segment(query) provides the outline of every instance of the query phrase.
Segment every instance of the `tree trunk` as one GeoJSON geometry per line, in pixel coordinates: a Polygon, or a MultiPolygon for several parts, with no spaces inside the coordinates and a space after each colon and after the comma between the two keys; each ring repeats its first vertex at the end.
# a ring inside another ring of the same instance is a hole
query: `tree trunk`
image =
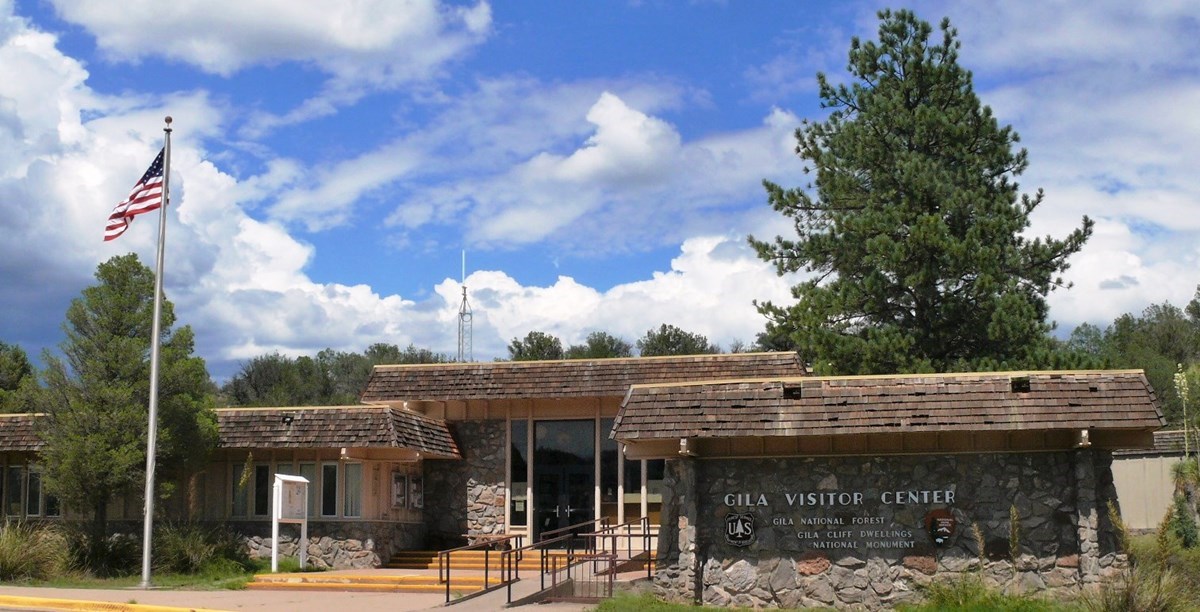
{"type": "Polygon", "coordinates": [[[93,514],[88,537],[88,554],[87,564],[94,571],[102,571],[107,567],[106,558],[108,554],[106,543],[107,529],[107,499],[96,501],[93,507],[93,514]]]}

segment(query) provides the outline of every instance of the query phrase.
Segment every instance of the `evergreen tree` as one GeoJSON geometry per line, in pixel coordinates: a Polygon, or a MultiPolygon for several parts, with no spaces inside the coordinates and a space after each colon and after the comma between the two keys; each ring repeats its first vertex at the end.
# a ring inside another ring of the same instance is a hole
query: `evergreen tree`
{"type": "Polygon", "coordinates": [[[345,405],[356,404],[374,365],[417,363],[444,363],[450,361],[448,356],[411,345],[402,350],[394,344],[376,343],[367,348],[364,353],[336,351],[329,347],[317,353],[316,357],[302,356],[293,358],[277,353],[264,354],[243,363],[238,372],[221,388],[224,404],[232,406],[278,406],[345,405]]]}
{"type": "Polygon", "coordinates": [[[19,345],[13,345],[0,341],[0,390],[7,391],[15,391],[23,380],[33,374],[33,369],[26,353],[19,345]]]}
{"type": "Polygon", "coordinates": [[[794,221],[797,239],[750,240],[762,259],[773,262],[780,274],[804,270],[814,277],[794,287],[795,305],[757,304],[769,320],[767,338],[788,334],[818,371],[843,374],[1027,367],[1049,357],[1046,294],[1065,284],[1059,275],[1067,268],[1067,258],[1081,248],[1093,229],[1088,218],[1064,239],[1030,239],[1022,235],[1044,194],[1022,195],[1015,180],[1027,167],[1026,150],[1012,151],[1019,138],[1010,127],[1002,127],[974,93],[971,74],[958,64],[959,42],[947,19],[941,23],[941,41],[930,41],[933,28],[908,10],[880,12],[879,42],[851,40],[848,68],[853,78],[846,84],[832,84],[822,73],[817,76],[822,105],[833,110],[824,122],[805,122],[797,131],[797,152],[816,179],[804,188],[787,189],[765,181],[771,206],[794,221]]]}
{"type": "Polygon", "coordinates": [[[673,325],[663,324],[657,329],[650,329],[637,343],[640,355],[644,357],[654,356],[712,354],[721,353],[719,347],[710,343],[706,336],[701,334],[688,332],[673,325]]]}
{"type": "Polygon", "coordinates": [[[514,361],[553,360],[561,360],[566,356],[560,339],[552,335],[538,331],[531,331],[523,338],[514,338],[508,347],[510,359],[514,361]]]}
{"type": "Polygon", "coordinates": [[[36,391],[36,378],[27,354],[19,345],[7,343],[0,341],[0,412],[21,412],[26,411],[30,408],[25,405],[30,393],[36,391]]]}
{"type": "MultiPolygon", "coordinates": [[[[119,496],[139,493],[144,489],[154,283],[154,274],[131,253],[100,264],[95,275],[99,284],[86,288],[69,306],[64,327],[66,339],[60,346],[64,360],[46,350],[44,355],[46,392],[40,409],[46,414],[40,433],[45,445],[40,458],[44,466],[47,490],[60,498],[66,506],[92,515],[89,533],[89,562],[95,565],[103,562],[109,502],[119,496]]],[[[158,494],[170,493],[170,484],[204,466],[217,440],[216,418],[211,409],[211,383],[203,360],[193,355],[194,339],[190,326],[171,331],[175,319],[171,303],[164,299],[162,311],[157,440],[158,494]]]]}
{"type": "MultiPolygon", "coordinates": [[[[1089,351],[1098,354],[1106,367],[1143,369],[1161,401],[1164,414],[1171,424],[1181,423],[1184,410],[1183,401],[1176,392],[1173,377],[1180,366],[1190,371],[1200,362],[1200,321],[1179,308],[1168,303],[1149,305],[1138,317],[1128,313],[1119,317],[1101,333],[1095,326],[1084,324],[1074,330],[1068,344],[1089,347],[1089,351]]],[[[1197,302],[1193,301],[1187,308],[1192,309],[1197,302]]]]}
{"type": "Polygon", "coordinates": [[[330,385],[323,372],[311,357],[292,358],[277,352],[258,356],[243,364],[239,372],[221,388],[229,405],[240,406],[291,406],[322,405],[321,400],[329,395],[330,385]]]}
{"type": "Polygon", "coordinates": [[[627,341],[603,331],[590,332],[583,345],[572,345],[566,350],[566,359],[590,359],[632,357],[632,345],[627,341]]]}

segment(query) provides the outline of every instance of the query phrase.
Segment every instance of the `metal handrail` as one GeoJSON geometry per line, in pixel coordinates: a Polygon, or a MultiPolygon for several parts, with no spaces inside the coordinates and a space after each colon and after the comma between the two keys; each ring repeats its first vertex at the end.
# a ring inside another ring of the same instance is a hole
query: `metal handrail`
{"type": "MultiPolygon", "coordinates": [[[[613,552],[619,551],[617,539],[623,537],[626,541],[626,555],[629,560],[633,559],[632,541],[636,538],[643,538],[642,550],[647,554],[646,562],[647,578],[653,578],[652,573],[650,553],[650,543],[652,536],[649,526],[649,519],[646,515],[637,520],[610,527],[606,527],[596,532],[579,534],[584,537],[594,540],[611,539],[613,552]],[[639,525],[641,533],[637,534],[632,533],[631,530],[634,525],[639,525]],[[617,533],[621,528],[625,529],[626,533],[617,533]]],[[[592,550],[598,550],[599,546],[593,545],[592,550]]]]}
{"type": "MultiPolygon", "coordinates": [[[[567,546],[568,555],[572,553],[571,544],[574,534],[566,534],[550,539],[544,539],[528,545],[501,551],[501,563],[502,575],[507,587],[508,603],[512,603],[512,583],[520,579],[520,562],[523,558],[525,552],[537,550],[541,551],[540,563],[539,567],[541,576],[540,589],[545,590],[545,576],[547,572],[548,562],[547,547],[562,542],[567,546]]],[[[553,564],[557,569],[557,558],[553,564]]]]}
{"type": "MultiPolygon", "coordinates": [[[[632,558],[632,542],[634,538],[643,538],[643,549],[647,554],[647,576],[652,577],[649,554],[651,540],[654,536],[650,529],[649,518],[644,516],[634,521],[612,526],[607,518],[596,519],[542,533],[537,542],[500,551],[502,580],[507,589],[507,603],[512,604],[512,584],[520,579],[520,562],[526,552],[539,550],[540,590],[545,592],[547,576],[551,576],[551,588],[557,586],[560,572],[565,571],[567,580],[572,577],[572,569],[577,564],[590,561],[594,564],[601,561],[608,562],[609,568],[614,568],[618,557],[616,553],[597,553],[597,540],[611,537],[616,551],[616,538],[625,538],[628,543],[626,547],[627,556],[632,558]],[[575,533],[576,529],[595,524],[601,524],[600,530],[595,532],[575,533]],[[586,538],[585,552],[580,553],[575,550],[575,542],[578,537],[586,538]],[[641,533],[632,533],[634,526],[640,528],[641,533]],[[562,544],[566,549],[551,548],[562,544]],[[623,528],[626,533],[619,533],[623,528]]],[[[609,575],[607,592],[611,593],[614,576],[609,575]]]]}
{"type": "MultiPolygon", "coordinates": [[[[451,570],[450,557],[452,553],[483,548],[485,553],[484,558],[484,575],[483,592],[491,589],[490,580],[490,552],[495,545],[515,540],[517,549],[523,549],[524,534],[507,535],[503,534],[474,534],[467,537],[483,538],[485,541],[438,552],[439,581],[444,581],[446,585],[446,603],[450,603],[451,595],[451,570]]],[[[502,571],[502,582],[507,579],[502,571]]]]}
{"type": "Polygon", "coordinates": [[[593,526],[597,523],[601,523],[601,528],[608,527],[609,517],[602,517],[597,519],[593,519],[553,530],[540,533],[539,540],[540,542],[552,537],[557,537],[555,534],[572,532],[574,530],[589,525],[593,526]]]}

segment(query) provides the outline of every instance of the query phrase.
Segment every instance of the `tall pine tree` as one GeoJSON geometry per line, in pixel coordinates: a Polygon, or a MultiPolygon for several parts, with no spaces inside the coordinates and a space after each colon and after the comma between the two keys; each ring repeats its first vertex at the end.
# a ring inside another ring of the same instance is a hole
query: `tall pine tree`
{"type": "Polygon", "coordinates": [[[1059,275],[1068,267],[1067,258],[1081,248],[1093,229],[1088,217],[1064,239],[1030,239],[1022,235],[1044,194],[1022,195],[1015,180],[1028,166],[1026,150],[1013,150],[1019,136],[1008,126],[1002,127],[973,92],[971,73],[958,65],[959,42],[947,19],[941,23],[941,41],[930,41],[934,29],[908,10],[880,12],[879,41],[851,40],[848,69],[852,77],[847,84],[833,84],[822,74],[817,75],[822,106],[833,110],[824,122],[805,122],[797,131],[797,152],[816,179],[804,188],[787,189],[765,181],[771,206],[794,221],[797,239],[750,240],[761,258],[774,263],[780,274],[804,270],[813,277],[793,287],[794,305],[757,304],[768,319],[768,337],[788,336],[820,372],[847,374],[1028,367],[1049,361],[1046,294],[1065,284],[1059,275]]]}
{"type": "MultiPolygon", "coordinates": [[[[89,560],[94,569],[104,569],[108,503],[119,496],[142,492],[145,480],[147,416],[154,288],[154,273],[131,254],[115,257],[99,265],[96,274],[97,284],[87,288],[69,305],[64,329],[67,338],[60,346],[65,361],[47,351],[44,355],[46,392],[41,395],[45,417],[40,434],[45,445],[41,454],[48,486],[74,512],[90,513],[89,560]]],[[[216,418],[211,409],[213,388],[203,359],[193,355],[194,339],[190,326],[171,331],[175,316],[170,301],[162,300],[162,347],[160,352],[158,434],[157,445],[159,494],[169,489],[170,484],[204,465],[217,440],[216,418]]]]}

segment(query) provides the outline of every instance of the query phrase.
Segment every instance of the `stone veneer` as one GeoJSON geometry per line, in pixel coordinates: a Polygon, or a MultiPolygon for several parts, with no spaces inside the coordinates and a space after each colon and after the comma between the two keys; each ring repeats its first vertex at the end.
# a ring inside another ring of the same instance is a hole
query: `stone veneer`
{"type": "MultiPolygon", "coordinates": [[[[420,549],[425,540],[425,525],[382,521],[310,521],[308,527],[308,563],[313,567],[323,569],[360,569],[381,567],[398,551],[420,549]]],[[[272,548],[270,523],[242,521],[229,523],[227,527],[242,535],[246,542],[249,554],[252,558],[270,558],[272,548]]],[[[297,556],[299,544],[299,524],[280,524],[280,556],[297,556]]]]}
{"type": "Polygon", "coordinates": [[[441,549],[462,545],[465,534],[492,534],[505,532],[505,464],[506,422],[502,420],[478,420],[451,423],[451,427],[463,460],[425,460],[423,468],[425,489],[424,517],[429,530],[429,546],[441,549]]]}
{"type": "Polygon", "coordinates": [[[1029,591],[1074,590],[1127,568],[1126,556],[1118,553],[1105,505],[1115,498],[1109,453],[1081,450],[1059,452],[961,455],[702,460],[688,458],[668,461],[655,589],[666,600],[726,606],[775,607],[833,606],[877,609],[917,599],[916,585],[981,571],[986,583],[1029,591]],[[862,493],[860,504],[789,506],[785,493],[862,493]],[[936,547],[924,524],[927,513],[937,508],[948,508],[958,524],[946,543],[936,547]],[[954,503],[883,504],[885,491],[953,491],[954,503]],[[725,540],[727,514],[750,512],[756,532],[749,546],[734,546],[725,540]],[[1014,560],[1009,550],[1010,510],[1014,506],[1019,516],[1020,551],[1014,560]],[[842,526],[804,526],[800,519],[842,521],[842,526]],[[829,549],[813,543],[838,541],[855,545],[852,549],[829,549]],[[748,498],[730,500],[747,505],[726,506],[726,494],[748,493],[748,498]],[[979,526],[984,546],[980,552],[971,525],[979,526]],[[851,524],[864,516],[879,522],[869,526],[851,524]],[[904,548],[867,548],[882,542],[897,543],[904,548]],[[850,537],[828,537],[838,531],[851,531],[850,537]],[[864,530],[889,534],[864,536],[864,530]]]}

